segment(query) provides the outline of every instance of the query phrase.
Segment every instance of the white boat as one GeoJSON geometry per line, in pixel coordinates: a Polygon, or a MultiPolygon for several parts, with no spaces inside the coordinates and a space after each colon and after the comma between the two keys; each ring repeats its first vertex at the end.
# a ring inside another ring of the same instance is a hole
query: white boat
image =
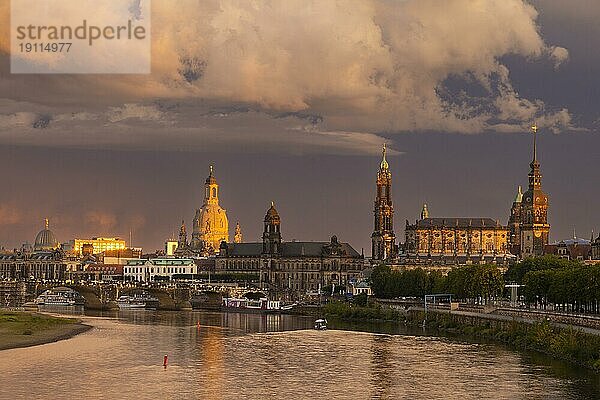
{"type": "Polygon", "coordinates": [[[327,320],[325,319],[317,319],[316,321],[315,319],[314,328],[316,330],[326,330],[327,328],[327,320]]]}
{"type": "Polygon", "coordinates": [[[120,309],[137,309],[152,308],[158,306],[158,299],[146,293],[142,293],[144,294],[124,295],[120,296],[117,300],[117,303],[120,309]]]}
{"type": "Polygon", "coordinates": [[[270,300],[266,298],[255,299],[239,298],[223,298],[222,303],[222,309],[227,310],[245,312],[260,312],[262,313],[277,312],[282,311],[281,302],[277,300],[270,300]]]}
{"type": "Polygon", "coordinates": [[[72,289],[65,287],[59,287],[51,289],[45,291],[36,298],[34,302],[37,305],[69,306],[84,305],[85,299],[76,291],[72,289]]]}

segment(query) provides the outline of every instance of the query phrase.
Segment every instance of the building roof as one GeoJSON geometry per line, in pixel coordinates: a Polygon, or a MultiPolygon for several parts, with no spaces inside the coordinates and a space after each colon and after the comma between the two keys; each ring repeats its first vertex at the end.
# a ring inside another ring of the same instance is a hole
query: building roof
{"type": "Polygon", "coordinates": [[[427,218],[416,221],[415,225],[419,228],[427,228],[431,227],[438,228],[444,227],[469,228],[485,228],[502,227],[499,223],[490,218],[427,218]]]}
{"type": "MultiPolygon", "coordinates": [[[[294,241],[292,242],[283,242],[281,245],[281,255],[284,257],[318,257],[332,254],[332,246],[339,250],[338,254],[360,259],[361,255],[348,243],[327,242],[300,242],[294,241]]],[[[260,241],[256,243],[227,243],[227,252],[228,256],[258,256],[262,255],[263,245],[260,241]]]]}
{"type": "Polygon", "coordinates": [[[262,254],[263,244],[261,243],[227,243],[227,247],[228,255],[233,256],[254,256],[262,254]]]}

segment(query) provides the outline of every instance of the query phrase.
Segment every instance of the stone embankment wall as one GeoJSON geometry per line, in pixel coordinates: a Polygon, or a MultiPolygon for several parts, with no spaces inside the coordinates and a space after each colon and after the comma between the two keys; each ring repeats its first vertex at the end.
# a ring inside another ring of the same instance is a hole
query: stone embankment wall
{"type": "Polygon", "coordinates": [[[590,315],[570,314],[539,310],[520,310],[514,309],[498,308],[492,314],[512,317],[516,317],[538,321],[546,320],[551,322],[590,328],[600,330],[600,317],[590,315]]]}

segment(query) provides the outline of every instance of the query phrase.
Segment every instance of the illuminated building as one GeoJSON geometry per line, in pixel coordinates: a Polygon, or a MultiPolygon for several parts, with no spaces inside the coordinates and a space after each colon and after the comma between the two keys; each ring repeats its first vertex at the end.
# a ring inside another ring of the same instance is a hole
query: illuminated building
{"type": "Polygon", "coordinates": [[[182,221],[178,240],[176,245],[169,241],[166,242],[166,252],[181,256],[212,255],[218,253],[221,241],[229,241],[229,231],[228,220],[226,210],[221,207],[219,203],[219,186],[214,175],[213,166],[210,166],[209,176],[205,179],[204,200],[202,207],[197,209],[193,221],[191,240],[188,242],[187,230],[184,221],[182,221]]]}
{"type": "Polygon", "coordinates": [[[536,125],[532,126],[533,136],[533,155],[528,176],[529,185],[527,191],[521,195],[519,191],[511,209],[511,214],[509,219],[510,237],[510,247],[513,253],[523,258],[543,255],[548,244],[550,226],[548,223],[547,215],[549,202],[548,195],[542,191],[540,165],[537,156],[536,138],[538,129],[536,125]]]}
{"type": "Polygon", "coordinates": [[[84,246],[91,245],[93,249],[93,254],[99,254],[107,251],[118,250],[122,250],[126,248],[126,244],[125,240],[115,237],[97,237],[90,239],[74,239],[69,241],[64,248],[72,252],[77,255],[83,255],[84,246]]]}
{"type": "Polygon", "coordinates": [[[431,218],[425,205],[420,218],[413,225],[406,221],[404,246],[406,259],[413,262],[425,262],[433,264],[503,263],[512,258],[508,250],[508,228],[489,218],[431,218]]]}
{"type": "Polygon", "coordinates": [[[392,177],[386,157],[386,148],[384,144],[382,154],[382,159],[376,180],[377,189],[374,207],[374,230],[371,236],[372,240],[372,256],[373,260],[386,260],[395,258],[397,254],[397,249],[393,227],[393,220],[394,212],[392,202],[392,177]]]}

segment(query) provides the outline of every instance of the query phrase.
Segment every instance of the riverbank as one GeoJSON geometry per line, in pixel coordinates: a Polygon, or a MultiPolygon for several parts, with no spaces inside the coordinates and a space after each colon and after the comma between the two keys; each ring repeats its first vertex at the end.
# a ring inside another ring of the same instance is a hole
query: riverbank
{"type": "Polygon", "coordinates": [[[67,339],[93,328],[87,324],[82,324],[80,320],[73,318],[64,318],[51,316],[34,312],[10,311],[0,310],[0,350],[33,346],[57,341],[67,339]]]}
{"type": "Polygon", "coordinates": [[[558,359],[586,367],[600,373],[600,336],[569,326],[557,326],[547,321],[529,321],[512,319],[498,320],[490,319],[483,315],[452,313],[445,311],[430,310],[427,315],[422,311],[401,311],[383,307],[379,305],[364,307],[337,302],[333,302],[323,307],[323,314],[329,318],[338,318],[349,321],[391,321],[413,327],[422,326],[425,320],[425,329],[456,337],[488,340],[502,343],[517,349],[536,351],[558,359]]]}

